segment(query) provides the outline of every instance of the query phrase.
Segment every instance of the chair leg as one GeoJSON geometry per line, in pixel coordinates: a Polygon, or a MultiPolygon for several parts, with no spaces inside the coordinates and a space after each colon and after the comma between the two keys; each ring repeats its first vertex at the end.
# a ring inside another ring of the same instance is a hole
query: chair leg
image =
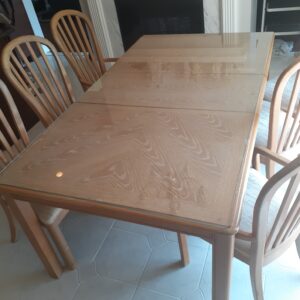
{"type": "Polygon", "coordinates": [[[7,218],[10,230],[11,237],[11,241],[12,243],[16,242],[16,228],[12,213],[9,207],[5,201],[1,199],[0,198],[0,203],[4,211],[7,218]]]}
{"type": "Polygon", "coordinates": [[[295,242],[296,242],[296,246],[299,258],[300,260],[300,235],[299,235],[295,242]]]}
{"type": "Polygon", "coordinates": [[[181,261],[183,265],[183,266],[187,266],[189,263],[189,255],[187,241],[186,235],[178,232],[177,234],[178,238],[179,245],[181,257],[181,261]]]}
{"type": "Polygon", "coordinates": [[[68,269],[73,270],[74,270],[76,266],[76,262],[64,236],[61,231],[58,225],[56,224],[52,224],[50,225],[44,225],[47,229],[52,238],[56,245],[59,251],[62,256],[65,263],[68,269]]]}
{"type": "Polygon", "coordinates": [[[263,300],[263,291],[262,272],[262,265],[260,264],[250,264],[250,270],[251,282],[253,294],[255,300],[263,300]]]}
{"type": "Polygon", "coordinates": [[[266,176],[268,179],[272,177],[275,173],[275,164],[273,160],[272,162],[269,158],[266,164],[266,176]]]}
{"type": "Polygon", "coordinates": [[[260,159],[260,155],[258,154],[254,155],[253,153],[252,161],[252,165],[255,170],[259,171],[260,169],[261,163],[260,159]]]}

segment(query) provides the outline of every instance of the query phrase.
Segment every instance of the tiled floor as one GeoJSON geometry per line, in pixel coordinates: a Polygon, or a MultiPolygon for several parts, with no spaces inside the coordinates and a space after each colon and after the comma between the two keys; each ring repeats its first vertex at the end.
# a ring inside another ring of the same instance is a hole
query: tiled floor
{"type": "MultiPolygon", "coordinates": [[[[18,230],[18,241],[14,244],[9,243],[8,228],[3,214],[0,209],[0,300],[145,300],[196,300],[211,299],[211,246],[198,238],[189,237],[189,247],[191,262],[189,266],[182,268],[179,263],[180,257],[176,234],[153,228],[92,216],[75,213],[69,214],[62,224],[63,231],[69,243],[78,262],[78,267],[74,272],[66,271],[58,281],[48,276],[21,230],[18,230]]],[[[278,260],[265,268],[264,272],[266,300],[300,300],[300,262],[294,245],[278,260]]],[[[238,260],[234,260],[232,280],[231,299],[242,300],[252,299],[250,280],[248,266],[238,260]]]]}

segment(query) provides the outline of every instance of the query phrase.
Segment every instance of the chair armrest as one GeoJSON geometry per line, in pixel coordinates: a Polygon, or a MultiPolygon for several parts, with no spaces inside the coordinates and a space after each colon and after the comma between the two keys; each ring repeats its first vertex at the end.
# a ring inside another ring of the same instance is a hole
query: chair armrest
{"type": "MultiPolygon", "coordinates": [[[[260,147],[258,146],[254,148],[253,158],[256,162],[258,154],[259,155],[261,155],[273,161],[282,165],[283,166],[285,166],[291,162],[289,160],[285,158],[265,147],[260,147]]],[[[256,164],[255,162],[254,165],[256,164]]]]}
{"type": "Polygon", "coordinates": [[[239,230],[236,235],[235,237],[238,239],[244,240],[246,241],[250,241],[254,238],[253,237],[252,233],[241,231],[243,230],[239,230]]]}
{"type": "Polygon", "coordinates": [[[104,62],[117,62],[119,58],[104,58],[104,62]]]}

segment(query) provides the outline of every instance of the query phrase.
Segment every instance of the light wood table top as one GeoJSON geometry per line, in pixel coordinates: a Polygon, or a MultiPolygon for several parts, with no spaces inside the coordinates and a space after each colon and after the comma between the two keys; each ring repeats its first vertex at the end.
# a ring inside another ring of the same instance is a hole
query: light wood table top
{"type": "Polygon", "coordinates": [[[126,209],[128,214],[139,212],[148,216],[151,224],[151,215],[159,220],[170,219],[173,223],[190,224],[184,230],[191,233],[197,228],[209,228],[214,231],[236,233],[247,171],[254,143],[261,101],[270,61],[273,37],[273,33],[242,33],[244,34],[143,36],[83,97],[80,102],[74,105],[10,166],[0,175],[0,190],[18,195],[27,193],[31,199],[43,199],[46,204],[55,205],[52,198],[59,197],[60,205],[71,209],[77,198],[80,208],[86,204],[97,207],[106,206],[115,211],[126,209]],[[56,177],[61,172],[64,176],[56,177]]]}
{"type": "Polygon", "coordinates": [[[194,74],[208,74],[212,73],[217,74],[257,74],[264,75],[268,70],[269,48],[273,41],[273,33],[230,33],[228,34],[205,34],[177,35],[145,36],[138,40],[136,44],[132,46],[122,58],[123,62],[131,63],[131,68],[142,67],[142,63],[146,64],[151,63],[153,68],[159,66],[162,70],[177,71],[181,72],[184,67],[189,71],[189,67],[194,74]]]}
{"type": "Polygon", "coordinates": [[[185,110],[133,107],[81,104],[75,104],[58,120],[0,176],[0,186],[7,185],[8,191],[27,190],[33,198],[46,199],[46,194],[59,196],[62,202],[74,198],[97,204],[106,204],[143,212],[148,215],[155,214],[161,218],[183,218],[199,227],[213,227],[223,231],[236,230],[239,205],[242,195],[240,190],[243,183],[243,167],[246,158],[253,120],[253,113],[229,112],[216,112],[200,110],[185,110]],[[63,174],[60,178],[57,174],[63,174]]]}
{"type": "Polygon", "coordinates": [[[102,78],[86,92],[80,100],[81,102],[156,107],[189,108],[210,110],[247,111],[255,112],[257,101],[253,101],[254,98],[258,99],[261,91],[262,81],[266,78],[271,57],[271,48],[273,40],[273,33],[242,33],[244,34],[206,35],[185,35],[143,36],[102,78]]]}
{"type": "Polygon", "coordinates": [[[60,276],[59,264],[37,221],[32,223],[35,215],[28,201],[90,213],[200,236],[209,236],[213,242],[213,300],[229,300],[231,264],[234,250],[234,239],[237,231],[244,190],[254,144],[260,110],[270,62],[274,35],[270,33],[246,33],[244,34],[149,36],[141,38],[78,102],[74,104],[62,115],[31,145],[16,158],[0,175],[0,190],[9,200],[20,223],[50,274],[60,276]]]}

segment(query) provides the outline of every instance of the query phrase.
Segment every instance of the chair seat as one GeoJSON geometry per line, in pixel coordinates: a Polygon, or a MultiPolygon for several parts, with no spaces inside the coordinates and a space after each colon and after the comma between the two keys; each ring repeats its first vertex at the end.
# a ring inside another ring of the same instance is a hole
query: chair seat
{"type": "Polygon", "coordinates": [[[266,147],[268,142],[269,122],[270,113],[270,109],[271,103],[268,101],[267,101],[264,99],[262,106],[262,108],[260,114],[258,127],[256,139],[255,144],[255,146],[264,147],[266,147]]]}
{"type": "MultiPolygon", "coordinates": [[[[268,141],[269,125],[270,113],[271,103],[268,101],[263,100],[262,109],[260,113],[259,122],[256,140],[255,146],[266,147],[267,147],[268,141]]],[[[281,132],[286,114],[287,113],[281,112],[280,114],[279,123],[280,121],[279,128],[279,132],[281,132]]]]}
{"type": "Polygon", "coordinates": [[[42,224],[46,225],[50,225],[56,222],[58,219],[61,220],[61,218],[65,216],[68,212],[69,211],[61,208],[57,208],[44,205],[42,205],[34,203],[33,205],[32,205],[37,215],[42,224]]]}
{"type": "MultiPolygon", "coordinates": [[[[254,208],[259,194],[261,190],[267,181],[267,178],[260,173],[256,170],[251,168],[249,174],[246,191],[244,197],[242,210],[240,222],[240,230],[247,233],[252,233],[252,228],[254,208]]],[[[286,186],[285,184],[275,195],[271,202],[268,218],[268,231],[269,233],[273,225],[279,208],[282,201],[286,186]]],[[[236,239],[235,246],[235,250],[240,258],[243,257],[249,257],[250,252],[251,242],[243,240],[236,239]]]]}
{"type": "Polygon", "coordinates": [[[258,196],[262,188],[267,181],[267,178],[265,177],[260,173],[254,169],[251,168],[249,174],[247,185],[247,187],[244,198],[240,223],[240,230],[250,233],[252,232],[252,224],[254,207],[258,196]]]}

